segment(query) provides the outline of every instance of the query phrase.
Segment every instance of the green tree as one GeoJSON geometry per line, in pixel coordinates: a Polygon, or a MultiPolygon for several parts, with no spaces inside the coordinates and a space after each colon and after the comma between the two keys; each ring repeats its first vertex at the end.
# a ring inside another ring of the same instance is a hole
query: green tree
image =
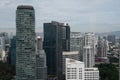
{"type": "Polygon", "coordinates": [[[15,74],[14,67],[6,63],[4,63],[0,62],[0,80],[11,80],[15,74]]]}
{"type": "Polygon", "coordinates": [[[118,70],[115,65],[111,64],[102,64],[98,65],[95,65],[96,68],[97,66],[100,72],[100,80],[118,80],[119,79],[118,70]]]}

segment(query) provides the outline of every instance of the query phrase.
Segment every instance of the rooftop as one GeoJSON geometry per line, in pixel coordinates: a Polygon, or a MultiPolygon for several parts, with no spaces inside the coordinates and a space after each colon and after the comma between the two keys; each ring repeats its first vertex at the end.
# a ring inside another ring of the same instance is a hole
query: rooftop
{"type": "Polygon", "coordinates": [[[34,10],[33,6],[27,5],[20,5],[16,8],[19,9],[25,9],[34,10]]]}

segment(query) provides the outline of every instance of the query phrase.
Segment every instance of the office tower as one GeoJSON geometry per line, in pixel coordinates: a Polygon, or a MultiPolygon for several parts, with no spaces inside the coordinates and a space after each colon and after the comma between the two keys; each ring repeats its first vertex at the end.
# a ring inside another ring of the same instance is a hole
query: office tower
{"type": "Polygon", "coordinates": [[[62,27],[64,26],[63,24],[58,22],[53,21],[50,23],[44,23],[44,49],[46,54],[47,62],[47,66],[48,78],[54,78],[54,79],[56,78],[58,80],[63,80],[61,79],[62,77],[62,36],[63,38],[62,31],[62,27]]]}
{"type": "Polygon", "coordinates": [[[70,51],[70,26],[68,24],[64,24],[63,28],[62,26],[63,30],[63,34],[62,43],[62,47],[63,51],[70,51]]]}
{"type": "Polygon", "coordinates": [[[85,67],[93,67],[95,63],[95,59],[93,58],[95,58],[93,52],[93,48],[90,46],[84,46],[83,51],[83,62],[85,63],[85,67]]]}
{"type": "Polygon", "coordinates": [[[88,80],[99,80],[99,72],[98,68],[85,68],[84,74],[85,72],[85,78],[83,79],[88,80]]]}
{"type": "Polygon", "coordinates": [[[71,32],[70,37],[70,51],[79,51],[80,61],[84,60],[83,59],[83,53],[82,55],[83,51],[83,45],[84,47],[83,42],[83,38],[81,33],[79,32],[71,32]]]}
{"type": "Polygon", "coordinates": [[[39,36],[37,36],[36,41],[36,80],[47,80],[47,72],[46,59],[46,55],[42,47],[43,45],[42,46],[43,41],[42,43],[42,38],[39,36]]]}
{"type": "Polygon", "coordinates": [[[16,79],[19,80],[35,80],[36,76],[36,71],[35,67],[36,63],[35,45],[35,12],[33,7],[32,6],[22,5],[17,7],[16,16],[16,79]]]}
{"type": "Polygon", "coordinates": [[[109,35],[108,34],[107,39],[111,44],[111,45],[115,45],[116,41],[116,39],[115,35],[109,35]]]}
{"type": "Polygon", "coordinates": [[[85,33],[84,39],[84,43],[83,54],[83,60],[85,63],[85,67],[93,67],[95,63],[95,53],[96,55],[95,51],[96,53],[95,47],[96,49],[95,44],[95,40],[94,42],[95,37],[93,33],[91,32],[87,32],[89,33],[85,33]]]}
{"type": "Polygon", "coordinates": [[[90,32],[86,33],[85,32],[84,41],[84,45],[87,46],[85,45],[89,45],[93,47],[96,45],[94,45],[95,41],[94,42],[95,37],[94,33],[90,32]]]}
{"type": "Polygon", "coordinates": [[[77,60],[66,58],[66,65],[65,63],[66,67],[66,80],[99,80],[99,72],[98,68],[92,67],[94,68],[85,68],[84,64],[85,63],[77,60]]]}
{"type": "Polygon", "coordinates": [[[71,32],[70,37],[70,51],[78,51],[83,52],[81,51],[83,47],[83,38],[81,33],[79,32],[71,32]]]}
{"type": "Polygon", "coordinates": [[[64,51],[62,55],[63,55],[63,74],[65,74],[65,59],[67,58],[74,59],[79,61],[80,59],[79,51],[64,51]]]}
{"type": "Polygon", "coordinates": [[[97,48],[97,57],[107,57],[108,44],[108,41],[106,39],[102,39],[99,37],[97,48]]]}
{"type": "Polygon", "coordinates": [[[13,36],[13,37],[10,42],[10,46],[8,54],[8,63],[14,66],[16,65],[16,36],[13,36]]]}
{"type": "Polygon", "coordinates": [[[85,70],[84,66],[84,62],[81,62],[77,60],[66,58],[66,65],[65,63],[66,67],[66,72],[65,70],[66,74],[66,80],[85,80],[84,77],[85,73],[84,75],[84,68],[85,70]]]}

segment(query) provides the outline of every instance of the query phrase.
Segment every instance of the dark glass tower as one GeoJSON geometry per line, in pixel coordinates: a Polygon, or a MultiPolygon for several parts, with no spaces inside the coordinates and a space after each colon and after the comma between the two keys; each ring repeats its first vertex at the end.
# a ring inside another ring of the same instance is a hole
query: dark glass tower
{"type": "Polygon", "coordinates": [[[21,5],[23,6],[19,6],[17,7],[16,16],[16,80],[35,80],[36,76],[35,68],[36,62],[35,47],[35,15],[34,8],[31,6],[21,5]]]}
{"type": "Polygon", "coordinates": [[[8,56],[8,60],[9,64],[13,65],[14,67],[16,64],[16,36],[15,36],[11,39],[10,43],[11,47],[10,45],[8,56]]]}
{"type": "Polygon", "coordinates": [[[43,45],[46,54],[47,62],[48,77],[50,78],[54,78],[55,79],[56,77],[56,80],[62,80],[62,27],[64,26],[63,24],[58,22],[53,21],[50,23],[44,23],[44,47],[43,45]]]}
{"type": "Polygon", "coordinates": [[[62,26],[63,30],[63,34],[62,43],[62,47],[63,51],[70,51],[70,26],[68,24],[64,24],[63,28],[62,26]]]}

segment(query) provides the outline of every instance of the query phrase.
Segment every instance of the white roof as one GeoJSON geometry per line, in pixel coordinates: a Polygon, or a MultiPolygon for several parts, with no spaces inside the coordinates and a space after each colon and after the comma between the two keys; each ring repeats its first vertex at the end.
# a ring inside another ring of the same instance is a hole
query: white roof
{"type": "Polygon", "coordinates": [[[64,50],[63,55],[70,55],[79,54],[79,51],[67,51],[69,52],[65,51],[64,50]]]}

